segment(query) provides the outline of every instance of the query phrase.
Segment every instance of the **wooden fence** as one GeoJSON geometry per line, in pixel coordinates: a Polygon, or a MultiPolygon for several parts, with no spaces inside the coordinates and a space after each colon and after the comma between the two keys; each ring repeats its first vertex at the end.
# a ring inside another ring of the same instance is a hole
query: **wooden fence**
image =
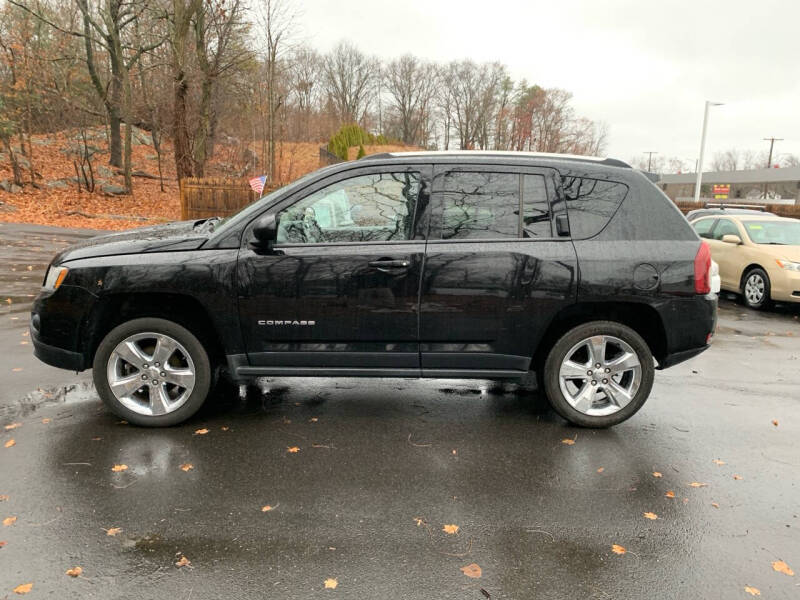
{"type": "MultiPolygon", "coordinates": [[[[237,212],[259,198],[250,187],[247,179],[203,178],[187,178],[180,181],[181,218],[185,220],[206,218],[216,216],[228,216],[237,212]]],[[[267,187],[262,194],[270,193],[276,187],[267,187]]]]}
{"type": "MultiPolygon", "coordinates": [[[[785,217],[800,218],[800,205],[780,204],[766,204],[753,206],[764,206],[766,211],[785,217]]],[[[681,211],[685,214],[692,210],[706,208],[705,203],[683,202],[676,202],[676,204],[681,211]]]]}

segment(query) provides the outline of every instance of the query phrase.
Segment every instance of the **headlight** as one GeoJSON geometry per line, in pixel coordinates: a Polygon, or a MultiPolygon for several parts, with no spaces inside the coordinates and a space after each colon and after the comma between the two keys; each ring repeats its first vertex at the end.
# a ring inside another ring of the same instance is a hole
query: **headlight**
{"type": "Polygon", "coordinates": [[[776,259],[776,263],[782,268],[786,270],[795,271],[800,271],[800,263],[786,260],[776,259]]]}
{"type": "Polygon", "coordinates": [[[67,267],[51,267],[48,268],[43,287],[43,291],[54,291],[59,287],[65,278],[69,270],[67,267]]]}

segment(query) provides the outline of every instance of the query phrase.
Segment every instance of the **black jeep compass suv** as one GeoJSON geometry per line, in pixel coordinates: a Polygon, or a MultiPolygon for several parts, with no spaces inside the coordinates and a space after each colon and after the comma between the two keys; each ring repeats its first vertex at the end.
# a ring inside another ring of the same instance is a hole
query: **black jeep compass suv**
{"type": "Polygon", "coordinates": [[[716,321],[716,297],[710,290],[710,253],[675,206],[645,175],[617,160],[523,153],[423,152],[378,155],[321,169],[263,198],[230,218],[183,222],[97,237],[66,249],[54,258],[32,312],[31,331],[37,357],[49,364],[78,371],[92,367],[97,391],[113,412],[134,424],[160,426],[183,422],[200,408],[221,369],[239,383],[258,376],[341,376],[528,379],[532,372],[555,410],[572,424],[604,428],[629,418],[643,405],[651,390],[656,365],[664,369],[707,349],[716,321]]]}

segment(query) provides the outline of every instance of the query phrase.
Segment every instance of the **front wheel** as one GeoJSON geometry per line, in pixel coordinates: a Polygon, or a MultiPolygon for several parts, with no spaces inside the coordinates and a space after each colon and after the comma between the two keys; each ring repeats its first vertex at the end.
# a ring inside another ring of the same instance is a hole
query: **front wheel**
{"type": "Polygon", "coordinates": [[[207,396],[211,385],[211,369],[209,357],[201,342],[187,329],[171,321],[155,318],[140,318],[123,323],[109,332],[99,345],[94,359],[93,372],[95,386],[101,398],[111,411],[131,423],[146,426],[167,426],[179,423],[189,418],[201,407],[207,396]]]}
{"type": "Polygon", "coordinates": [[[552,348],[545,362],[543,378],[546,395],[553,409],[573,424],[586,427],[601,428],[612,426],[627,420],[639,410],[650,394],[654,377],[654,360],[648,346],[639,334],[629,327],[611,321],[594,321],[577,326],[565,333],[552,348]]]}

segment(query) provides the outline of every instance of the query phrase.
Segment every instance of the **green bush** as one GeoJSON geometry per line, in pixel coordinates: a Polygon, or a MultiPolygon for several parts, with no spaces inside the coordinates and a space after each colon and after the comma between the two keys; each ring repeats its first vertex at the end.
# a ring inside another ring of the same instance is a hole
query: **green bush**
{"type": "Polygon", "coordinates": [[[366,156],[366,153],[363,144],[359,144],[359,148],[356,159],[357,158],[358,159],[362,158],[366,156]]]}
{"type": "Polygon", "coordinates": [[[388,144],[387,139],[382,135],[376,136],[367,132],[357,124],[349,124],[341,127],[331,138],[328,145],[328,151],[344,160],[348,160],[348,151],[350,147],[359,146],[359,158],[365,155],[363,145],[388,144]]]}

